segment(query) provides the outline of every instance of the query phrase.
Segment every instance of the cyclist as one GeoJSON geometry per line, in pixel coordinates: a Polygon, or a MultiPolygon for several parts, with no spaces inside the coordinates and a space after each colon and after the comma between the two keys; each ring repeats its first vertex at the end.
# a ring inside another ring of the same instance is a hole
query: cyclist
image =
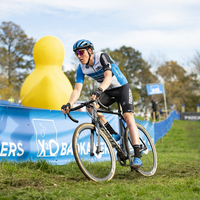
{"type": "MultiPolygon", "coordinates": [[[[115,97],[120,103],[122,107],[124,118],[129,129],[130,135],[134,150],[135,154],[134,159],[130,166],[134,169],[137,169],[142,166],[142,161],[140,160],[139,143],[139,133],[135,122],[134,115],[134,110],[132,93],[129,86],[127,80],[113,60],[108,54],[101,52],[94,54],[94,46],[90,41],[83,39],[76,41],[73,46],[73,50],[78,58],[80,62],[77,69],[76,74],[76,81],[74,89],[70,97],[69,102],[61,107],[63,115],[69,112],[71,107],[78,99],[80,95],[82,88],[84,80],[84,76],[87,75],[91,77],[101,84],[93,93],[91,97],[93,100],[98,99],[103,105],[108,106],[114,103],[113,97],[115,97]]],[[[100,119],[108,130],[116,140],[120,140],[120,136],[115,132],[107,121],[102,113],[98,113],[100,119]]]]}

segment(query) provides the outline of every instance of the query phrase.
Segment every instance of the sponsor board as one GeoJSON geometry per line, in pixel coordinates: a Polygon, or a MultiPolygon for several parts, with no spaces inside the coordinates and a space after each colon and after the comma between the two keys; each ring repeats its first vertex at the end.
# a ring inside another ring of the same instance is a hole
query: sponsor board
{"type": "Polygon", "coordinates": [[[147,93],[149,95],[163,94],[164,93],[164,89],[162,84],[148,84],[150,85],[146,85],[147,93]]]}
{"type": "Polygon", "coordinates": [[[200,113],[185,112],[180,114],[180,118],[181,120],[196,121],[200,121],[200,113]]]}
{"type": "MultiPolygon", "coordinates": [[[[21,161],[25,161],[30,160],[35,161],[39,159],[44,159],[50,162],[56,163],[61,165],[74,160],[72,145],[72,137],[75,130],[77,126],[83,123],[87,123],[91,121],[91,119],[86,112],[76,111],[72,113],[73,117],[79,120],[79,123],[73,123],[69,118],[65,119],[61,112],[62,111],[29,108],[19,107],[0,106],[0,160],[21,161]]],[[[117,132],[119,131],[119,121],[117,116],[113,115],[105,114],[106,119],[117,132]]],[[[88,155],[89,151],[89,145],[88,140],[83,140],[78,145],[79,151],[81,155],[88,155]]],[[[106,146],[102,142],[102,153],[94,156],[98,157],[100,156],[106,159],[108,154],[108,150],[106,146]]],[[[153,139],[154,137],[153,125],[151,125],[151,131],[149,128],[149,121],[144,121],[142,125],[149,131],[153,139]]]]}

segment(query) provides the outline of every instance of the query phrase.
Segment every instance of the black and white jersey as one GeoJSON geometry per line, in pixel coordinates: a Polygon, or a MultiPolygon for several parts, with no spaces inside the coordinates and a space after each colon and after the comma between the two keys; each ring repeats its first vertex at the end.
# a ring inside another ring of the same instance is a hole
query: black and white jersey
{"type": "Polygon", "coordinates": [[[108,70],[112,71],[112,80],[111,85],[106,89],[109,90],[115,88],[120,87],[128,83],[127,80],[113,60],[108,54],[102,52],[98,52],[100,53],[94,54],[94,62],[93,66],[89,66],[84,64],[79,64],[76,74],[76,83],[83,83],[84,81],[84,76],[87,75],[97,81],[101,84],[103,81],[105,77],[104,78],[104,73],[107,69],[108,70]]]}

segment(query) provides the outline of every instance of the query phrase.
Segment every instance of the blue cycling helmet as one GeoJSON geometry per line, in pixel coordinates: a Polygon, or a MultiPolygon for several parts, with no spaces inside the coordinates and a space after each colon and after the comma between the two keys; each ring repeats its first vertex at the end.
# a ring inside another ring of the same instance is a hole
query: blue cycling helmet
{"type": "Polygon", "coordinates": [[[82,40],[78,40],[73,46],[73,50],[74,52],[78,50],[79,49],[84,49],[87,48],[85,49],[92,48],[90,49],[94,50],[94,46],[89,40],[81,39],[82,40]]]}

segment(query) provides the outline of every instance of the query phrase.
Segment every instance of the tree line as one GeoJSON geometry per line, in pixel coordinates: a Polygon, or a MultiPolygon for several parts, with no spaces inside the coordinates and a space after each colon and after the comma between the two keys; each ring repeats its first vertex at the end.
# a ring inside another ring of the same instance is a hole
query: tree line
{"type": "Polygon", "coordinates": [[[34,68],[34,64],[32,52],[35,42],[34,38],[29,38],[21,28],[17,25],[11,22],[2,22],[0,29],[0,91],[1,99],[7,99],[11,96],[18,101],[19,99],[19,95],[21,87],[25,79],[31,72],[34,68]]]}
{"type": "MultiPolygon", "coordinates": [[[[128,80],[132,91],[134,100],[136,103],[136,109],[142,110],[150,107],[151,96],[147,96],[146,86],[147,84],[156,83],[163,83],[165,90],[168,108],[172,108],[180,111],[183,103],[186,107],[186,111],[192,112],[196,110],[196,105],[200,103],[200,52],[196,52],[190,63],[192,69],[189,73],[175,61],[164,61],[155,68],[151,63],[151,62],[142,58],[142,53],[131,47],[122,46],[118,49],[112,50],[108,48],[102,50],[110,55],[119,67],[122,72],[128,80]]],[[[34,68],[34,64],[32,52],[35,43],[35,39],[29,38],[20,27],[12,22],[2,22],[0,29],[0,91],[1,99],[7,99],[12,95],[18,102],[21,87],[26,77],[31,73],[34,68]]],[[[86,76],[83,89],[80,99],[83,100],[87,100],[90,96],[90,92],[97,88],[98,84],[90,78],[86,76]]],[[[74,69],[64,72],[74,87],[77,61],[71,63],[74,65],[74,69]]],[[[163,95],[155,95],[159,108],[164,108],[164,102],[163,95]]]]}

